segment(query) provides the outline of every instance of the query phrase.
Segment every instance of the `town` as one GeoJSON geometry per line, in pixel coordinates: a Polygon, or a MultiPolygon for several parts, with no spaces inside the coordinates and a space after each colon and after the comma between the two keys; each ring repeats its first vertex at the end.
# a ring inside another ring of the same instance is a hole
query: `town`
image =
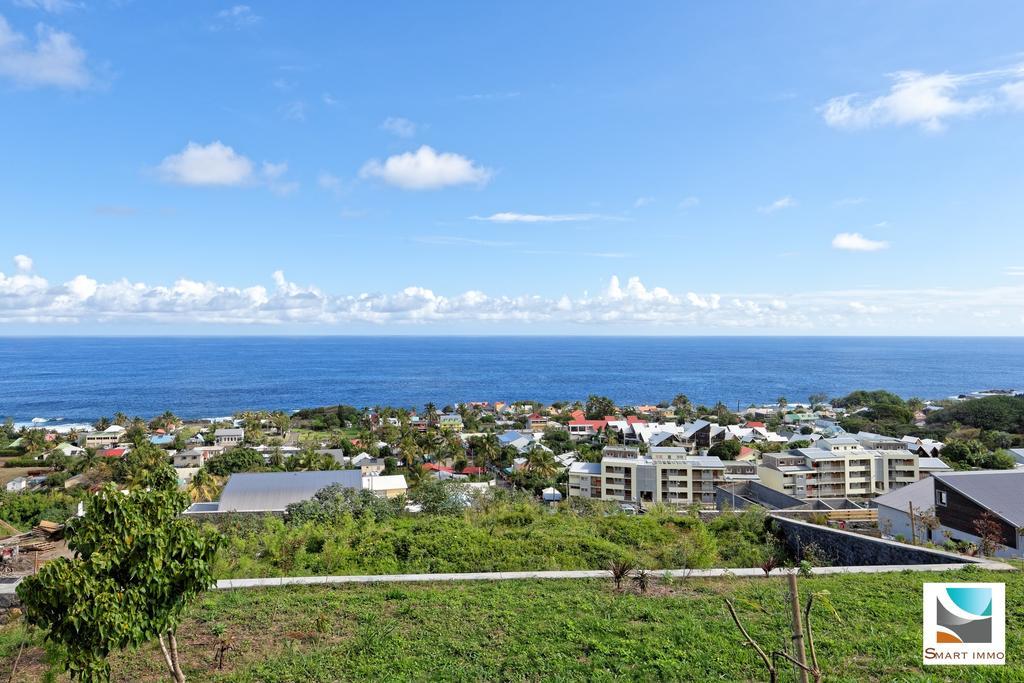
{"type": "MultiPolygon", "coordinates": [[[[749,576],[778,576],[826,582],[829,568],[856,575],[864,587],[874,580],[860,571],[1007,572],[1013,560],[1023,561],[1024,395],[995,389],[938,400],[903,399],[886,391],[856,391],[833,400],[823,395],[732,410],[723,405],[694,405],[682,394],[656,405],[621,406],[596,394],[579,403],[475,402],[419,410],[339,405],[286,412],[250,411],[223,418],[183,420],[169,410],[148,420],[119,413],[87,425],[45,421],[3,427],[0,504],[0,619],[22,646],[36,638],[16,621],[24,608],[34,623],[74,623],[76,631],[100,627],[74,610],[61,617],[41,617],[53,599],[77,605],[77,581],[68,581],[65,571],[138,571],[141,543],[163,564],[166,543],[176,550],[168,569],[185,588],[165,609],[179,610],[204,591],[280,585],[290,577],[302,584],[401,581],[404,574],[422,581],[573,579],[571,596],[598,589],[581,579],[610,576],[615,597],[671,591],[677,578],[720,577],[734,591],[748,590],[749,576]],[[100,537],[117,561],[83,562],[82,539],[100,537]],[[176,556],[185,547],[195,549],[192,559],[176,556]]],[[[61,666],[103,673],[123,655],[90,649],[75,634],[61,666]]],[[[232,642],[219,632],[216,658],[189,653],[191,671],[222,667],[232,642]]],[[[167,649],[168,669],[176,681],[181,667],[167,649]]],[[[177,620],[158,634],[174,643],[177,620]]],[[[125,636],[114,650],[144,642],[125,636]]],[[[138,587],[162,595],[159,582],[138,587]]],[[[795,583],[785,599],[797,601],[795,583]]]]}

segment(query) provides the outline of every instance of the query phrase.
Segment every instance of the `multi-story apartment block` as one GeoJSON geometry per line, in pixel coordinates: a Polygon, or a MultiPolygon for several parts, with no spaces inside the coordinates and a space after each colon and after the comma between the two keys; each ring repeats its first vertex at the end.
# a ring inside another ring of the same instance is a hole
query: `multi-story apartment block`
{"type": "Polygon", "coordinates": [[[813,447],[796,449],[776,454],[765,454],[758,471],[762,483],[774,489],[799,498],[811,498],[868,497],[904,486],[918,479],[918,461],[916,456],[905,449],[868,450],[858,440],[847,436],[833,439],[820,439],[813,447]]]}
{"type": "Polygon", "coordinates": [[[649,455],[642,455],[639,448],[628,446],[610,446],[603,449],[601,463],[575,463],[569,469],[569,495],[595,498],[639,505],[661,503],[677,506],[688,506],[694,503],[709,506],[714,505],[714,486],[725,481],[725,468],[720,458],[688,455],[686,447],[651,447],[649,455]]]}

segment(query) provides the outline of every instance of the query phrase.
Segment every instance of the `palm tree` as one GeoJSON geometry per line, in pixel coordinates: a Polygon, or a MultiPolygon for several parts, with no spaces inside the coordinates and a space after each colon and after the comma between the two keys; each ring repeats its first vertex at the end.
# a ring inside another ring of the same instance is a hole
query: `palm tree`
{"type": "Polygon", "coordinates": [[[429,401],[424,407],[425,413],[425,417],[429,425],[436,424],[438,417],[438,412],[435,404],[429,401]]]}
{"type": "Polygon", "coordinates": [[[99,431],[103,431],[111,426],[111,422],[109,418],[105,417],[101,417],[94,425],[95,429],[99,431]]]}
{"type": "Polygon", "coordinates": [[[119,426],[125,427],[129,424],[129,420],[126,414],[120,411],[114,413],[113,423],[119,426]]]}
{"type": "Polygon", "coordinates": [[[787,399],[783,396],[780,396],[776,401],[780,409],[784,409],[783,410],[787,407],[788,403],[787,399]]]}
{"type": "Polygon", "coordinates": [[[559,471],[558,465],[551,453],[543,448],[536,447],[529,450],[526,455],[527,460],[526,465],[527,469],[546,479],[553,478],[559,471]]]}
{"type": "Polygon", "coordinates": [[[188,487],[188,494],[193,502],[205,502],[214,500],[219,494],[222,484],[221,480],[213,475],[203,466],[195,474],[190,481],[188,487]]]}
{"type": "Polygon", "coordinates": [[[77,460],[73,465],[73,468],[76,473],[84,473],[95,467],[101,460],[95,449],[88,448],[77,460]]]}
{"type": "Polygon", "coordinates": [[[28,429],[22,437],[22,445],[28,455],[34,455],[40,453],[45,449],[47,444],[45,431],[41,429],[28,429]]]}

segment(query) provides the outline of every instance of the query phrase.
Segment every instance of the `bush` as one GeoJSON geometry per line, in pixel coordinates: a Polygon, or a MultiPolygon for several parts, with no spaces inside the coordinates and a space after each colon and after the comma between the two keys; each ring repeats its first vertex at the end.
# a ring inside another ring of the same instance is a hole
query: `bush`
{"type": "Polygon", "coordinates": [[[247,448],[235,448],[213,457],[208,460],[205,466],[208,472],[216,476],[227,476],[233,473],[255,471],[262,468],[264,464],[263,456],[257,452],[247,448]]]}
{"type": "Polygon", "coordinates": [[[377,522],[396,515],[404,506],[404,498],[385,499],[368,490],[354,490],[338,484],[333,484],[318,491],[312,499],[287,505],[285,516],[289,524],[303,524],[309,522],[321,524],[331,524],[346,515],[357,518],[370,515],[377,522]]]}

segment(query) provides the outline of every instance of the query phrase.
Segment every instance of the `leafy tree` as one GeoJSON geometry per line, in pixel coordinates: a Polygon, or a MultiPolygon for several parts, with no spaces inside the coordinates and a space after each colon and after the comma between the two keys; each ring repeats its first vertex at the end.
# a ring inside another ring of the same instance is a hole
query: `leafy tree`
{"type": "Polygon", "coordinates": [[[590,395],[587,400],[584,409],[585,414],[587,419],[600,419],[606,416],[615,414],[617,410],[614,401],[607,397],[596,395],[590,395]]]}
{"type": "Polygon", "coordinates": [[[468,488],[461,484],[450,480],[446,481],[438,481],[434,478],[421,481],[410,497],[412,501],[420,505],[422,513],[429,515],[461,515],[466,507],[466,503],[471,499],[468,488]]]}
{"type": "Polygon", "coordinates": [[[371,517],[377,522],[396,516],[404,505],[404,500],[400,497],[390,499],[381,497],[368,490],[354,490],[339,484],[332,484],[318,491],[311,499],[290,504],[286,508],[285,516],[289,524],[300,524],[311,522],[321,525],[335,523],[348,514],[352,518],[371,517]]]}
{"type": "Polygon", "coordinates": [[[809,394],[809,402],[811,403],[812,407],[826,404],[828,401],[828,394],[821,392],[816,393],[809,394]]]}
{"type": "Polygon", "coordinates": [[[929,414],[927,422],[949,425],[954,423],[986,430],[995,430],[1017,434],[1024,433],[1024,396],[993,396],[963,401],[929,414]]]}
{"type": "Polygon", "coordinates": [[[723,460],[734,460],[739,456],[742,446],[739,440],[731,439],[713,444],[708,451],[708,456],[717,457],[723,460]]]}
{"type": "Polygon", "coordinates": [[[107,656],[113,651],[136,647],[157,637],[172,681],[183,683],[185,679],[179,663],[176,630],[185,607],[202,591],[213,585],[212,563],[221,537],[214,531],[197,527],[193,521],[179,517],[189,501],[178,489],[175,474],[166,466],[152,479],[153,488],[121,493],[116,486],[106,485],[88,503],[86,516],[70,520],[67,531],[68,546],[76,555],[72,558],[62,557],[48,563],[34,576],[27,577],[17,588],[29,622],[46,630],[46,638],[62,647],[66,654],[65,665],[72,677],[88,682],[109,680],[110,672],[107,656]]]}
{"type": "Polygon", "coordinates": [[[240,472],[256,471],[264,466],[264,460],[261,454],[250,449],[242,448],[234,448],[219,455],[211,457],[205,465],[210,474],[217,476],[227,476],[233,473],[240,472]]]}

